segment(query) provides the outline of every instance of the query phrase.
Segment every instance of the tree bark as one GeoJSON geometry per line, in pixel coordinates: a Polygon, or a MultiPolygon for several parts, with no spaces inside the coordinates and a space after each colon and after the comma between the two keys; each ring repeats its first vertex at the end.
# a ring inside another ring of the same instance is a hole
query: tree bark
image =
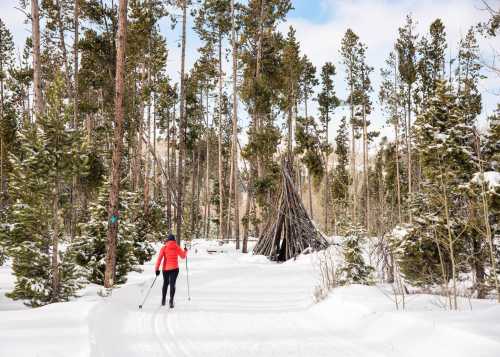
{"type": "MultiPolygon", "coordinates": [[[[65,78],[67,83],[66,84],[68,87],[71,86],[71,81],[70,70],[68,60],[67,50],[65,42],[64,26],[62,18],[61,9],[61,4],[60,0],[56,0],[56,7],[57,15],[56,13],[57,18],[59,37],[60,46],[62,54],[65,71],[65,78]]],[[[71,89],[67,91],[71,94],[71,89]]]]}
{"type": "Polygon", "coordinates": [[[44,109],[44,102],[42,89],[41,66],[40,41],[40,20],[38,0],[31,0],[32,33],[33,47],[33,75],[34,95],[34,99],[35,119],[43,115],[44,109]]]}
{"type": "Polygon", "coordinates": [[[75,129],[78,125],[78,107],[79,103],[78,92],[78,78],[79,64],[78,51],[79,29],[79,0],[75,0],[74,9],[74,34],[73,57],[74,72],[73,75],[73,99],[74,111],[73,126],[75,129]]]}
{"type": "Polygon", "coordinates": [[[236,249],[240,248],[239,212],[239,181],[238,148],[237,142],[238,122],[237,110],[238,108],[237,85],[238,48],[236,34],[236,28],[235,9],[234,0],[231,0],[232,37],[232,56],[233,61],[232,65],[233,75],[233,107],[232,118],[233,130],[232,145],[233,153],[232,151],[233,163],[233,174],[234,182],[233,186],[234,194],[234,228],[233,230],[236,241],[236,249]]]}
{"type": "Polygon", "coordinates": [[[225,239],[223,219],[224,215],[223,208],[224,199],[223,194],[224,190],[223,177],[222,148],[222,41],[221,34],[219,34],[218,43],[218,58],[219,94],[218,101],[219,99],[218,107],[219,105],[218,120],[218,170],[219,192],[219,221],[218,240],[225,239]]]}
{"type": "Polygon", "coordinates": [[[115,122],[113,146],[113,151],[111,167],[111,185],[109,197],[107,242],[106,265],[104,280],[104,285],[107,289],[113,287],[115,278],[116,254],[116,248],[118,228],[118,210],[120,187],[121,165],[123,146],[124,103],[125,75],[126,42],[127,32],[127,10],[128,0],[120,0],[118,14],[118,31],[116,61],[115,108],[115,122]]]}
{"type": "Polygon", "coordinates": [[[187,0],[183,0],[182,3],[183,16],[182,23],[182,33],[181,56],[181,77],[180,110],[179,133],[179,148],[178,167],[177,190],[177,206],[176,225],[177,241],[179,245],[182,238],[183,201],[184,187],[185,178],[184,177],[184,162],[186,147],[186,127],[187,127],[185,111],[186,89],[185,67],[186,47],[186,32],[187,10],[187,0]]]}
{"type": "Polygon", "coordinates": [[[363,107],[363,172],[364,176],[365,196],[365,219],[366,229],[369,234],[370,231],[370,221],[369,217],[370,213],[370,204],[368,174],[368,137],[366,115],[366,103],[364,100],[363,107]]]}
{"type": "MultiPolygon", "coordinates": [[[[407,112],[408,118],[406,124],[406,143],[407,149],[408,183],[408,196],[411,203],[411,201],[413,196],[412,191],[412,170],[411,137],[411,85],[408,85],[408,95],[407,112]]],[[[412,214],[411,210],[408,210],[409,215],[409,219],[410,225],[412,222],[412,214]]]]}
{"type": "Polygon", "coordinates": [[[395,124],[394,122],[395,136],[395,151],[396,173],[397,199],[398,219],[398,223],[402,225],[401,201],[401,191],[399,161],[399,125],[400,127],[399,119],[397,99],[397,66],[395,61],[394,63],[394,116],[395,124]]]}
{"type": "Polygon", "coordinates": [[[210,231],[210,199],[211,195],[210,190],[210,177],[209,173],[210,163],[210,149],[209,145],[210,139],[209,113],[208,100],[208,87],[206,90],[206,124],[207,128],[206,137],[206,161],[205,194],[205,222],[204,237],[208,238],[210,231]]]}

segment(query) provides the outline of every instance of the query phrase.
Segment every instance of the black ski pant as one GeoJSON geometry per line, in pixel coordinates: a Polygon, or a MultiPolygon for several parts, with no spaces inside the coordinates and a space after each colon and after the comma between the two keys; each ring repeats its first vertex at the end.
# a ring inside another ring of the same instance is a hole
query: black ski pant
{"type": "Polygon", "coordinates": [[[163,273],[163,280],[162,297],[162,301],[165,301],[167,292],[169,286],[170,284],[170,300],[173,301],[175,293],[176,287],[176,283],[177,277],[179,273],[179,268],[171,270],[161,272],[163,273]]]}

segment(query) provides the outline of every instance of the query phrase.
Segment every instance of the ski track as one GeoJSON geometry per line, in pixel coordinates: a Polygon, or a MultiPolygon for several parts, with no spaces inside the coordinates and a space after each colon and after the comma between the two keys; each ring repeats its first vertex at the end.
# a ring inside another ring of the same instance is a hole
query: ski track
{"type": "Polygon", "coordinates": [[[286,279],[282,270],[288,270],[285,265],[249,263],[238,261],[238,256],[225,255],[190,257],[191,302],[187,300],[185,265],[181,265],[181,272],[178,278],[175,310],[160,306],[162,280],[158,280],[142,310],[138,309],[137,303],[146,292],[153,279],[145,276],[153,270],[151,265],[146,267],[144,282],[127,285],[115,291],[107,301],[95,307],[91,326],[93,346],[91,356],[157,356],[195,357],[200,356],[306,356],[325,357],[337,353],[345,357],[380,356],[347,338],[335,336],[317,316],[307,313],[313,304],[311,294],[315,279],[311,269],[297,272],[286,279]]]}

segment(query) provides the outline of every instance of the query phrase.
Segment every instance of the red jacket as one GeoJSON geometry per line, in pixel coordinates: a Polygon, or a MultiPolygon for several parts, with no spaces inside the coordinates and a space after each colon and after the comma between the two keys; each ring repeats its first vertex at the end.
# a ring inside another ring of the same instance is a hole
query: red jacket
{"type": "Polygon", "coordinates": [[[155,266],[155,270],[158,271],[161,263],[163,259],[162,271],[174,270],[178,268],[178,257],[181,257],[183,260],[186,256],[187,252],[179,247],[175,241],[168,241],[161,249],[158,256],[155,266]]]}

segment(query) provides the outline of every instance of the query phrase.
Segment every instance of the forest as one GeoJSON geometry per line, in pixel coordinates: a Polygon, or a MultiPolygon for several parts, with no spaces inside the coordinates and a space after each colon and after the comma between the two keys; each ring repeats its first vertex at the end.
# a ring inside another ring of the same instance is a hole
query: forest
{"type": "Polygon", "coordinates": [[[480,2],[489,20],[476,24],[463,33],[459,43],[448,43],[445,22],[437,17],[424,32],[416,32],[417,19],[410,13],[394,27],[395,41],[382,69],[373,66],[367,54],[368,44],[353,29],[345,28],[342,37],[327,39],[340,43],[340,50],[318,68],[304,52],[293,27],[282,29],[293,6],[292,0],[19,0],[18,10],[24,12],[29,30],[23,48],[15,47],[12,31],[0,17],[0,265],[10,263],[16,281],[6,296],[34,307],[71,300],[87,284],[97,284],[107,291],[126,283],[128,275],[153,258],[157,244],[173,233],[180,245],[199,238],[234,243],[236,250],[251,254],[251,240],[260,238],[276,212],[284,167],[315,228],[325,237],[348,237],[341,245],[345,261],[334,284],[386,282],[405,292],[410,288],[445,296],[449,310],[457,310],[459,297],[500,299],[500,101],[493,113],[484,113],[482,79],[500,77],[500,66],[481,57],[480,38],[496,39],[500,25],[499,3],[480,2]],[[190,25],[202,44],[192,65],[187,65],[186,50],[190,25]],[[376,277],[360,250],[371,245],[380,269],[376,277]],[[381,119],[391,132],[384,136],[372,123],[381,119]],[[178,79],[166,74],[173,62],[177,65],[178,79]],[[167,42],[166,30],[180,35],[178,41],[167,42]],[[170,51],[178,45],[181,58],[172,61],[170,51]],[[374,84],[374,74],[380,74],[383,82],[374,84]],[[334,123],[340,110],[347,114],[334,123]]]}

